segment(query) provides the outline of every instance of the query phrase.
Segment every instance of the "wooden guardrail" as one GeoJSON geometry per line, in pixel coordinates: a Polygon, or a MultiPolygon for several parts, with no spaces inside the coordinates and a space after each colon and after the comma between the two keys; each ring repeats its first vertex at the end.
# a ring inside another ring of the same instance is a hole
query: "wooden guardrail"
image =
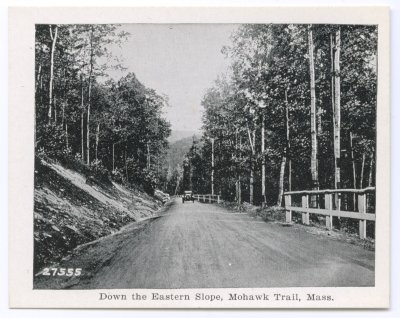
{"type": "Polygon", "coordinates": [[[339,217],[350,218],[359,220],[359,235],[361,239],[366,239],[366,221],[375,221],[376,217],[375,213],[367,213],[367,194],[375,194],[375,188],[373,187],[362,189],[346,189],[324,190],[296,191],[285,192],[284,195],[285,199],[286,221],[288,223],[292,222],[292,212],[298,212],[302,213],[302,224],[309,224],[309,214],[325,215],[326,226],[330,231],[333,226],[333,216],[339,217]],[[352,194],[357,202],[354,202],[354,207],[357,203],[357,211],[341,211],[340,196],[345,193],[352,194]],[[324,194],[324,208],[309,206],[309,200],[311,196],[316,197],[324,194]],[[297,195],[301,195],[301,207],[292,206],[292,197],[297,195]],[[333,205],[334,203],[333,199],[336,200],[335,210],[333,205]]]}
{"type": "Polygon", "coordinates": [[[219,203],[221,202],[220,195],[204,194],[195,194],[194,196],[197,201],[199,202],[208,203],[212,203],[214,202],[219,203]]]}

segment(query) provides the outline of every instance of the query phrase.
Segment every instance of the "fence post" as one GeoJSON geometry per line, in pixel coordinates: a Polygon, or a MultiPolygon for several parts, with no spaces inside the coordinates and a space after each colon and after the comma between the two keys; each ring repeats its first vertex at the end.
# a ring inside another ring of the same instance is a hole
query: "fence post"
{"type": "Polygon", "coordinates": [[[287,195],[285,195],[285,203],[286,217],[286,221],[287,223],[291,223],[292,221],[292,211],[290,210],[291,204],[291,195],[289,194],[287,195]]]}
{"type": "Polygon", "coordinates": [[[217,202],[219,205],[220,201],[220,195],[218,195],[217,198],[217,202]]]}
{"type": "MultiPolygon", "coordinates": [[[[309,212],[303,212],[302,215],[302,223],[308,225],[309,225],[309,212]]],[[[309,207],[308,200],[309,195],[303,195],[302,198],[302,206],[303,208],[307,208],[309,207]]]]}
{"type": "Polygon", "coordinates": [[[209,195],[209,203],[212,203],[211,195],[209,195]]]}
{"type": "MultiPolygon", "coordinates": [[[[341,193],[338,192],[334,194],[335,202],[335,210],[340,210],[341,208],[341,193]]],[[[340,217],[339,218],[340,220],[340,217]]]]}
{"type": "MultiPolygon", "coordinates": [[[[328,193],[326,193],[325,196],[325,209],[331,211],[332,211],[333,207],[332,200],[332,194],[328,193]]],[[[327,215],[326,218],[326,228],[330,230],[332,230],[333,226],[332,219],[333,219],[332,215],[327,215]]]]}
{"type": "MultiPolygon", "coordinates": [[[[358,209],[359,213],[361,213],[365,214],[366,212],[366,194],[364,193],[358,195],[358,209]]],[[[359,220],[359,233],[360,239],[365,239],[366,237],[366,220],[359,220]]]]}
{"type": "Polygon", "coordinates": [[[205,203],[205,195],[203,195],[203,203],[205,203]]]}

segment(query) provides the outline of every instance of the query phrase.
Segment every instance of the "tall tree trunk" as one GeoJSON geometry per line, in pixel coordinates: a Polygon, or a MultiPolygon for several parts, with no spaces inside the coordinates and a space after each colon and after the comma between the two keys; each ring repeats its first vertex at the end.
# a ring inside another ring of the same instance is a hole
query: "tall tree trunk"
{"type": "Polygon", "coordinates": [[[238,180],[239,176],[238,165],[237,166],[238,160],[238,130],[236,127],[235,134],[235,155],[234,159],[235,167],[235,174],[236,178],[235,185],[235,202],[239,203],[238,202],[238,191],[239,193],[238,186],[238,180]]]}
{"type": "Polygon", "coordinates": [[[317,137],[320,136],[322,136],[322,111],[321,107],[317,109],[317,137]]]}
{"type": "Polygon", "coordinates": [[[84,101],[84,91],[83,76],[81,73],[80,77],[81,85],[81,157],[83,164],[85,161],[84,142],[84,101]]]}
{"type": "MultiPolygon", "coordinates": [[[[241,184],[241,171],[239,168],[238,179],[238,202],[240,205],[242,201],[241,184]]],[[[239,134],[239,163],[241,163],[241,137],[239,134]]]]}
{"type": "Polygon", "coordinates": [[[87,113],[86,132],[87,136],[86,137],[86,157],[87,165],[90,165],[90,116],[91,106],[90,108],[91,100],[91,81],[89,77],[89,84],[88,93],[89,91],[88,100],[87,113]]]}
{"type": "Polygon", "coordinates": [[[332,121],[332,133],[334,137],[332,139],[332,147],[334,150],[334,184],[333,188],[337,188],[336,181],[336,166],[335,145],[336,128],[335,113],[335,81],[334,70],[335,72],[334,65],[334,46],[335,44],[334,39],[334,35],[331,31],[330,36],[330,54],[331,70],[330,68],[331,74],[331,99],[332,121]]]}
{"type": "Polygon", "coordinates": [[[37,89],[39,86],[39,84],[41,89],[41,81],[42,83],[41,74],[41,68],[42,70],[41,64],[39,64],[35,86],[35,104],[34,123],[34,142],[35,152],[37,147],[38,142],[36,137],[37,129],[38,129],[37,125],[38,109],[39,109],[38,106],[41,106],[42,103],[41,102],[42,94],[38,95],[40,96],[40,104],[37,94],[37,89]]]}
{"type": "Polygon", "coordinates": [[[285,102],[286,108],[285,106],[286,128],[286,142],[287,146],[286,151],[286,155],[289,161],[289,166],[288,168],[289,172],[288,179],[289,187],[289,191],[293,190],[292,189],[292,170],[291,151],[290,134],[290,130],[289,111],[289,106],[288,102],[287,89],[285,91],[285,102]]]}
{"type": "Polygon", "coordinates": [[[55,93],[53,98],[54,110],[54,124],[57,125],[57,99],[55,93]]]}
{"type": "Polygon", "coordinates": [[[66,93],[68,89],[67,84],[66,71],[64,67],[63,72],[63,84],[64,82],[63,89],[63,93],[62,110],[62,118],[61,127],[64,128],[65,118],[65,107],[67,102],[66,93]]]}
{"type": "Polygon", "coordinates": [[[53,33],[51,25],[49,25],[49,29],[50,35],[52,42],[50,56],[50,70],[49,91],[49,99],[48,116],[48,120],[50,124],[52,117],[52,111],[53,95],[53,91],[54,71],[54,55],[55,51],[58,32],[58,27],[56,24],[54,31],[54,35],[53,33]]]}
{"type": "Polygon", "coordinates": [[[237,204],[241,204],[241,173],[240,169],[241,157],[241,136],[239,136],[238,128],[236,128],[235,137],[235,143],[236,163],[236,200],[237,204]]]}
{"type": "Polygon", "coordinates": [[[90,42],[90,65],[88,89],[88,96],[87,117],[87,141],[86,139],[87,147],[87,165],[90,165],[90,121],[91,101],[92,86],[93,78],[92,80],[93,70],[94,57],[93,38],[93,28],[91,29],[90,42]]]}
{"type": "Polygon", "coordinates": [[[282,158],[280,170],[279,184],[279,188],[277,205],[280,206],[281,206],[284,189],[284,180],[286,161],[286,156],[283,156],[282,158]]]}
{"type": "Polygon", "coordinates": [[[356,181],[357,176],[356,175],[356,168],[354,154],[354,149],[353,144],[354,136],[352,132],[349,133],[350,139],[350,154],[351,158],[350,158],[352,163],[353,181],[353,188],[355,189],[357,188],[356,181]]]}
{"type": "Polygon", "coordinates": [[[66,139],[66,147],[68,150],[69,146],[69,142],[68,129],[68,123],[66,119],[65,123],[65,127],[66,139]]]}
{"type": "Polygon", "coordinates": [[[129,181],[128,169],[127,164],[127,145],[125,144],[124,156],[125,160],[125,166],[126,178],[128,184],[129,181]]]}
{"type": "Polygon", "coordinates": [[[38,67],[37,77],[35,85],[35,94],[36,94],[38,86],[39,86],[41,79],[41,74],[42,66],[40,63],[38,67]]]}
{"type": "Polygon", "coordinates": [[[291,191],[292,191],[292,161],[289,156],[288,173],[289,173],[288,180],[288,190],[291,191]]]}
{"type": "Polygon", "coordinates": [[[284,189],[284,182],[285,170],[287,159],[288,157],[289,159],[289,191],[291,191],[291,171],[290,148],[290,134],[289,111],[287,94],[287,90],[285,90],[285,119],[286,139],[284,153],[282,158],[280,172],[279,185],[278,198],[277,205],[281,207],[284,189]]]}
{"type": "Polygon", "coordinates": [[[150,169],[150,150],[149,141],[147,141],[146,146],[147,151],[146,158],[146,168],[149,169],[150,169]]]}
{"type": "MultiPolygon", "coordinates": [[[[356,179],[357,179],[356,172],[356,167],[354,155],[353,142],[353,134],[354,133],[350,132],[350,152],[352,164],[353,182],[353,188],[355,189],[357,188],[356,179]]],[[[353,206],[354,212],[356,209],[356,193],[354,193],[353,196],[353,206]]]]}
{"type": "Polygon", "coordinates": [[[112,171],[115,172],[115,143],[113,143],[112,146],[112,168],[113,166],[112,171]]]}
{"type": "MultiPolygon", "coordinates": [[[[43,91],[43,76],[41,76],[40,79],[40,91],[43,91]]],[[[43,94],[40,94],[40,105],[43,105],[43,94]]]]}
{"type": "Polygon", "coordinates": [[[374,168],[373,164],[374,160],[374,156],[373,152],[371,152],[370,157],[369,172],[368,187],[371,187],[373,183],[373,168],[374,168]]]}
{"type": "Polygon", "coordinates": [[[262,114],[261,121],[262,119],[261,132],[261,144],[262,164],[262,172],[261,179],[262,185],[262,204],[265,205],[266,203],[266,179],[265,181],[266,175],[266,171],[265,152],[265,125],[264,114],[262,114]]]}
{"type": "Polygon", "coordinates": [[[252,204],[254,203],[254,167],[253,162],[251,162],[250,179],[250,192],[249,203],[252,204]]]}
{"type": "Polygon", "coordinates": [[[362,160],[361,168],[360,179],[360,189],[364,188],[363,187],[364,175],[365,159],[365,153],[363,153],[362,160]]]}
{"type": "Polygon", "coordinates": [[[214,138],[211,138],[211,149],[212,147],[211,156],[211,194],[214,195],[214,171],[215,167],[214,156],[214,138]]]}
{"type": "Polygon", "coordinates": [[[250,196],[249,201],[250,204],[254,204],[254,161],[253,163],[255,156],[255,129],[254,129],[251,134],[251,138],[252,150],[250,166],[250,196]]]}
{"type": "Polygon", "coordinates": [[[64,102],[62,104],[62,114],[61,127],[64,128],[65,118],[65,99],[64,102]]]}
{"type": "Polygon", "coordinates": [[[238,182],[238,204],[241,204],[242,200],[241,189],[241,177],[239,173],[238,182]]]}
{"type": "MultiPolygon", "coordinates": [[[[313,190],[317,190],[319,187],[318,169],[317,152],[318,149],[317,138],[316,115],[317,111],[316,103],[315,80],[314,52],[313,33],[311,26],[309,26],[308,33],[309,62],[310,72],[310,82],[311,104],[311,166],[312,188],[313,190]]],[[[311,207],[317,207],[317,196],[313,195],[311,197],[311,207]]]]}
{"type": "Polygon", "coordinates": [[[95,149],[95,158],[97,162],[98,159],[98,151],[99,135],[100,125],[99,123],[97,124],[96,133],[95,149]]]}
{"type": "MultiPolygon", "coordinates": [[[[341,164],[340,159],[341,154],[340,141],[341,119],[341,110],[340,87],[340,59],[341,39],[340,28],[339,26],[334,35],[333,56],[333,68],[334,86],[333,90],[334,94],[334,114],[333,112],[334,120],[334,153],[335,175],[335,189],[340,189],[341,186],[340,169],[341,164]]],[[[339,194],[335,194],[335,204],[337,209],[340,209],[340,198],[339,194]]]]}
{"type": "Polygon", "coordinates": [[[85,156],[84,147],[84,110],[82,110],[81,115],[81,153],[82,159],[81,157],[83,164],[85,160],[84,154],[85,156]]]}
{"type": "Polygon", "coordinates": [[[340,186],[340,157],[341,149],[340,145],[341,127],[341,102],[340,89],[341,91],[340,82],[340,58],[341,40],[340,27],[335,34],[334,70],[335,84],[335,118],[335,156],[337,165],[335,174],[336,178],[336,182],[338,189],[340,186]]]}

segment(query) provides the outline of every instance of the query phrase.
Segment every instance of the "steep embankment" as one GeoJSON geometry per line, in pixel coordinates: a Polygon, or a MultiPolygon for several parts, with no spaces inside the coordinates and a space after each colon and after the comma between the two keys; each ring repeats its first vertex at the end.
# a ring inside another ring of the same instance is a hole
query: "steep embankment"
{"type": "Polygon", "coordinates": [[[86,183],[86,178],[78,173],[54,163],[49,163],[42,160],[37,162],[35,168],[34,217],[35,258],[34,265],[35,272],[42,268],[58,261],[70,251],[77,246],[115,232],[128,223],[145,219],[153,215],[163,205],[160,201],[138,190],[130,189],[115,183],[108,185],[95,184],[91,185],[86,183]]]}

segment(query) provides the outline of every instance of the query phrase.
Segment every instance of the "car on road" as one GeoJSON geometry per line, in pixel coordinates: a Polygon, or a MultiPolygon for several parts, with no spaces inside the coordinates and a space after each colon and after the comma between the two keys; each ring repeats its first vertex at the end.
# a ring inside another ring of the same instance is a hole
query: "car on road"
{"type": "Polygon", "coordinates": [[[184,191],[184,193],[182,197],[182,203],[184,203],[186,201],[192,201],[194,204],[194,200],[193,193],[192,191],[184,191]]]}

